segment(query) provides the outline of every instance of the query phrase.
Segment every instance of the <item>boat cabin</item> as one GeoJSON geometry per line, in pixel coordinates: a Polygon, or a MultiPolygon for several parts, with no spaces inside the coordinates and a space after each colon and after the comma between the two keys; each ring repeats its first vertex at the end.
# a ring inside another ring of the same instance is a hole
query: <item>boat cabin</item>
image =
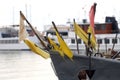
{"type": "MultiPolygon", "coordinates": [[[[119,31],[118,24],[115,18],[116,17],[106,17],[105,22],[106,23],[95,23],[94,30],[95,28],[95,34],[105,34],[118,33],[119,31]]],[[[90,25],[89,23],[85,22],[81,24],[78,23],[76,24],[80,24],[79,25],[85,32],[87,32],[88,28],[90,25]]],[[[71,24],[71,28],[74,28],[73,25],[74,24],[71,24]]]]}

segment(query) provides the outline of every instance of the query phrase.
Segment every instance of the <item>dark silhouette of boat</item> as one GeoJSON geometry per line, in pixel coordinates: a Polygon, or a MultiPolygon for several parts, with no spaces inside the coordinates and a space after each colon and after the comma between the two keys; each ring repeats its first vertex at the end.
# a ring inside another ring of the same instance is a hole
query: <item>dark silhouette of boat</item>
{"type": "Polygon", "coordinates": [[[55,71],[56,75],[57,76],[59,80],[120,80],[120,75],[119,77],[120,71],[120,61],[113,59],[109,59],[94,57],[92,55],[91,59],[89,56],[80,55],[78,54],[74,54],[73,61],[72,61],[67,57],[62,58],[58,53],[59,52],[51,51],[50,52],[52,62],[53,70],[55,71]],[[81,77],[79,76],[83,75],[79,73],[83,72],[85,71],[85,75],[82,76],[88,78],[91,78],[89,79],[80,79],[81,77]]]}
{"type": "MultiPolygon", "coordinates": [[[[120,71],[120,61],[115,59],[117,57],[118,57],[120,52],[118,50],[113,56],[109,55],[109,58],[104,57],[100,56],[102,57],[95,57],[97,56],[93,55],[93,52],[89,50],[84,51],[85,54],[88,54],[86,55],[74,54],[73,55],[73,60],[70,60],[67,56],[63,57],[61,57],[57,51],[51,51],[53,50],[49,51],[50,53],[51,58],[52,62],[52,65],[57,77],[58,77],[59,80],[120,80],[120,75],[119,77],[120,71]]],[[[110,30],[108,31],[114,30],[114,31],[118,31],[116,32],[112,32],[108,34],[110,34],[117,33],[117,35],[119,31],[118,30],[118,26],[116,21],[114,21],[115,19],[113,16],[112,18],[110,17],[106,17],[107,21],[109,21],[109,19],[113,20],[112,23],[112,25],[110,30]],[[112,28],[113,26],[115,28],[113,29],[112,28]]],[[[100,53],[95,53],[96,55],[98,54],[102,54],[100,53]]],[[[108,26],[107,26],[108,28],[110,27],[108,26]]]]}

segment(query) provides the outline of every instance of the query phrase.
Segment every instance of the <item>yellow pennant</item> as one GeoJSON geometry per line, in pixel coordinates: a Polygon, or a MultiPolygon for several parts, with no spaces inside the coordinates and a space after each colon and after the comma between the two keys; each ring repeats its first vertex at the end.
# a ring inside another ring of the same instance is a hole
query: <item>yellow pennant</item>
{"type": "Polygon", "coordinates": [[[57,45],[54,41],[49,38],[48,39],[49,41],[51,46],[53,47],[53,50],[58,51],[61,56],[64,57],[64,54],[61,49],[60,46],[57,45]]]}
{"type": "Polygon", "coordinates": [[[95,35],[91,26],[90,27],[89,25],[88,30],[87,32],[91,34],[91,40],[90,38],[91,42],[91,46],[96,50],[96,43],[97,45],[95,35]]]}
{"type": "Polygon", "coordinates": [[[29,48],[35,53],[41,56],[46,59],[50,57],[49,53],[48,53],[41,49],[34,43],[31,41],[27,39],[24,40],[24,41],[29,48]]]}
{"type": "MultiPolygon", "coordinates": [[[[88,45],[88,34],[75,22],[74,21],[74,25],[75,33],[86,43],[84,44],[88,45]]],[[[90,32],[92,36],[90,40],[91,42],[91,43],[90,47],[94,48],[96,51],[96,42],[94,36],[93,38],[94,35],[92,31],[91,27],[89,27],[88,32],[89,34],[90,32]]]]}
{"type": "Polygon", "coordinates": [[[82,29],[75,21],[74,24],[74,29],[76,34],[84,41],[87,46],[88,43],[88,36],[86,32],[82,30],[82,29]]]}
{"type": "Polygon", "coordinates": [[[73,53],[72,52],[64,41],[60,36],[58,32],[56,30],[56,33],[60,46],[61,49],[67,57],[69,57],[72,61],[73,53]]]}

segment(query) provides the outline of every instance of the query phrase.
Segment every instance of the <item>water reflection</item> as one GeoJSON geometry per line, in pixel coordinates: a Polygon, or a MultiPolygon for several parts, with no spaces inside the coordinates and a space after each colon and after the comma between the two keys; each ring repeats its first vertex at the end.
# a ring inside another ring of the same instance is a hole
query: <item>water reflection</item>
{"type": "Polygon", "coordinates": [[[30,51],[0,51],[0,80],[57,80],[57,77],[56,77],[50,64],[51,60],[49,59],[46,60],[39,56],[40,55],[35,54],[30,51]]]}

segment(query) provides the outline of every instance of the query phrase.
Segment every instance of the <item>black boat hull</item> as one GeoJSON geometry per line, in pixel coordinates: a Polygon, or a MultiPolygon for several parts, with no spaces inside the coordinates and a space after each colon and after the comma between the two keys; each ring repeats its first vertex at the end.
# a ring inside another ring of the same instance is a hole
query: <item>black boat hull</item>
{"type": "Polygon", "coordinates": [[[59,80],[79,80],[78,76],[79,72],[83,70],[87,70],[92,69],[90,70],[95,70],[95,71],[92,77],[91,76],[91,80],[120,80],[120,62],[116,60],[108,59],[103,58],[91,57],[91,69],[89,65],[90,60],[89,62],[89,58],[88,56],[78,55],[76,54],[75,56],[74,54],[73,61],[66,57],[66,55],[63,59],[58,53],[59,52],[51,51],[50,52],[51,59],[52,61],[53,67],[57,76],[59,80]]]}

